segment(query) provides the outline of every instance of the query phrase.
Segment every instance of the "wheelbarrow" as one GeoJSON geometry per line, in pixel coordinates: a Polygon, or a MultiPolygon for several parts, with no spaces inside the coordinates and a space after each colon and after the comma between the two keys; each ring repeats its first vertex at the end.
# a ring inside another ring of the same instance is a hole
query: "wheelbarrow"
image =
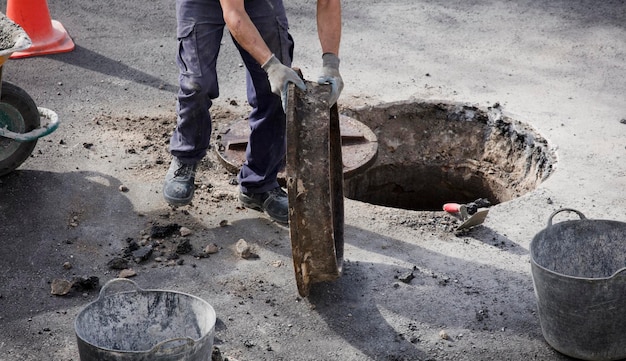
{"type": "Polygon", "coordinates": [[[57,114],[49,109],[38,107],[28,93],[21,88],[9,82],[1,81],[4,64],[13,53],[27,49],[33,44],[31,40],[23,29],[0,12],[0,79],[1,83],[0,94],[0,176],[6,175],[18,167],[30,156],[36,145],[38,139],[51,133],[58,127],[59,123],[57,114]],[[41,118],[45,118],[48,122],[41,127],[41,118]]]}

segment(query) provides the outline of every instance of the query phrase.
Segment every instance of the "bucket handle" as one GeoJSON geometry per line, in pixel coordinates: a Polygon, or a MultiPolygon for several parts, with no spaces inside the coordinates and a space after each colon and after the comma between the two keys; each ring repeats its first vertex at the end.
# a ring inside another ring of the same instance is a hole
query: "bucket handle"
{"type": "Polygon", "coordinates": [[[159,343],[152,348],[150,352],[154,354],[161,352],[165,352],[169,349],[177,349],[184,345],[187,348],[193,347],[196,341],[190,337],[178,337],[163,341],[159,343]]]}
{"type": "Polygon", "coordinates": [[[99,299],[118,293],[132,291],[139,292],[144,291],[134,281],[124,278],[116,278],[107,282],[101,289],[99,295],[99,299]]]}
{"type": "Polygon", "coordinates": [[[565,211],[572,212],[576,213],[580,218],[581,219],[586,219],[586,218],[583,213],[577,210],[570,208],[562,208],[558,210],[553,212],[550,216],[548,220],[548,227],[552,226],[553,222],[553,219],[557,214],[565,211]]]}

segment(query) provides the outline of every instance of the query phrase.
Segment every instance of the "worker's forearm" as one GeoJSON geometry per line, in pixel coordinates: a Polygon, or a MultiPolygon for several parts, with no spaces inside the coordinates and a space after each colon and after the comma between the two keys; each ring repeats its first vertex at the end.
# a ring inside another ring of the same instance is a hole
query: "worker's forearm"
{"type": "Polygon", "coordinates": [[[338,56],[341,37],[341,5],[340,0],[317,0],[317,22],[318,34],[323,53],[332,53],[338,56]]]}
{"type": "Polygon", "coordinates": [[[243,0],[235,1],[221,0],[223,11],[224,20],[232,36],[258,63],[262,65],[272,56],[272,52],[268,47],[245,11],[243,5],[243,0]]]}

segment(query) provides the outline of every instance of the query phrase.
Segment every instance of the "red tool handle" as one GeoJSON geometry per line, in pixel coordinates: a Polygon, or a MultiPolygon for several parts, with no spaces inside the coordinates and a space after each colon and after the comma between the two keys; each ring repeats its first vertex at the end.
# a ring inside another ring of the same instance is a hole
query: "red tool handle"
{"type": "Polygon", "coordinates": [[[443,205],[443,210],[449,213],[456,213],[460,212],[461,206],[460,204],[456,203],[447,203],[443,205]]]}

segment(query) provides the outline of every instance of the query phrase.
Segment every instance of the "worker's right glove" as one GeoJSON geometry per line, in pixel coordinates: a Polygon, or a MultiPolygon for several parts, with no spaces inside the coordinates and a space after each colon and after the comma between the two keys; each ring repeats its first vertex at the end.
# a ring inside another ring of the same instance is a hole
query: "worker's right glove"
{"type": "Polygon", "coordinates": [[[281,96],[283,109],[286,113],[287,107],[287,99],[288,83],[294,83],[299,88],[304,91],[306,90],[306,86],[304,82],[294,70],[284,65],[273,55],[272,55],[270,59],[261,66],[267,72],[272,92],[280,96],[281,96]]]}

